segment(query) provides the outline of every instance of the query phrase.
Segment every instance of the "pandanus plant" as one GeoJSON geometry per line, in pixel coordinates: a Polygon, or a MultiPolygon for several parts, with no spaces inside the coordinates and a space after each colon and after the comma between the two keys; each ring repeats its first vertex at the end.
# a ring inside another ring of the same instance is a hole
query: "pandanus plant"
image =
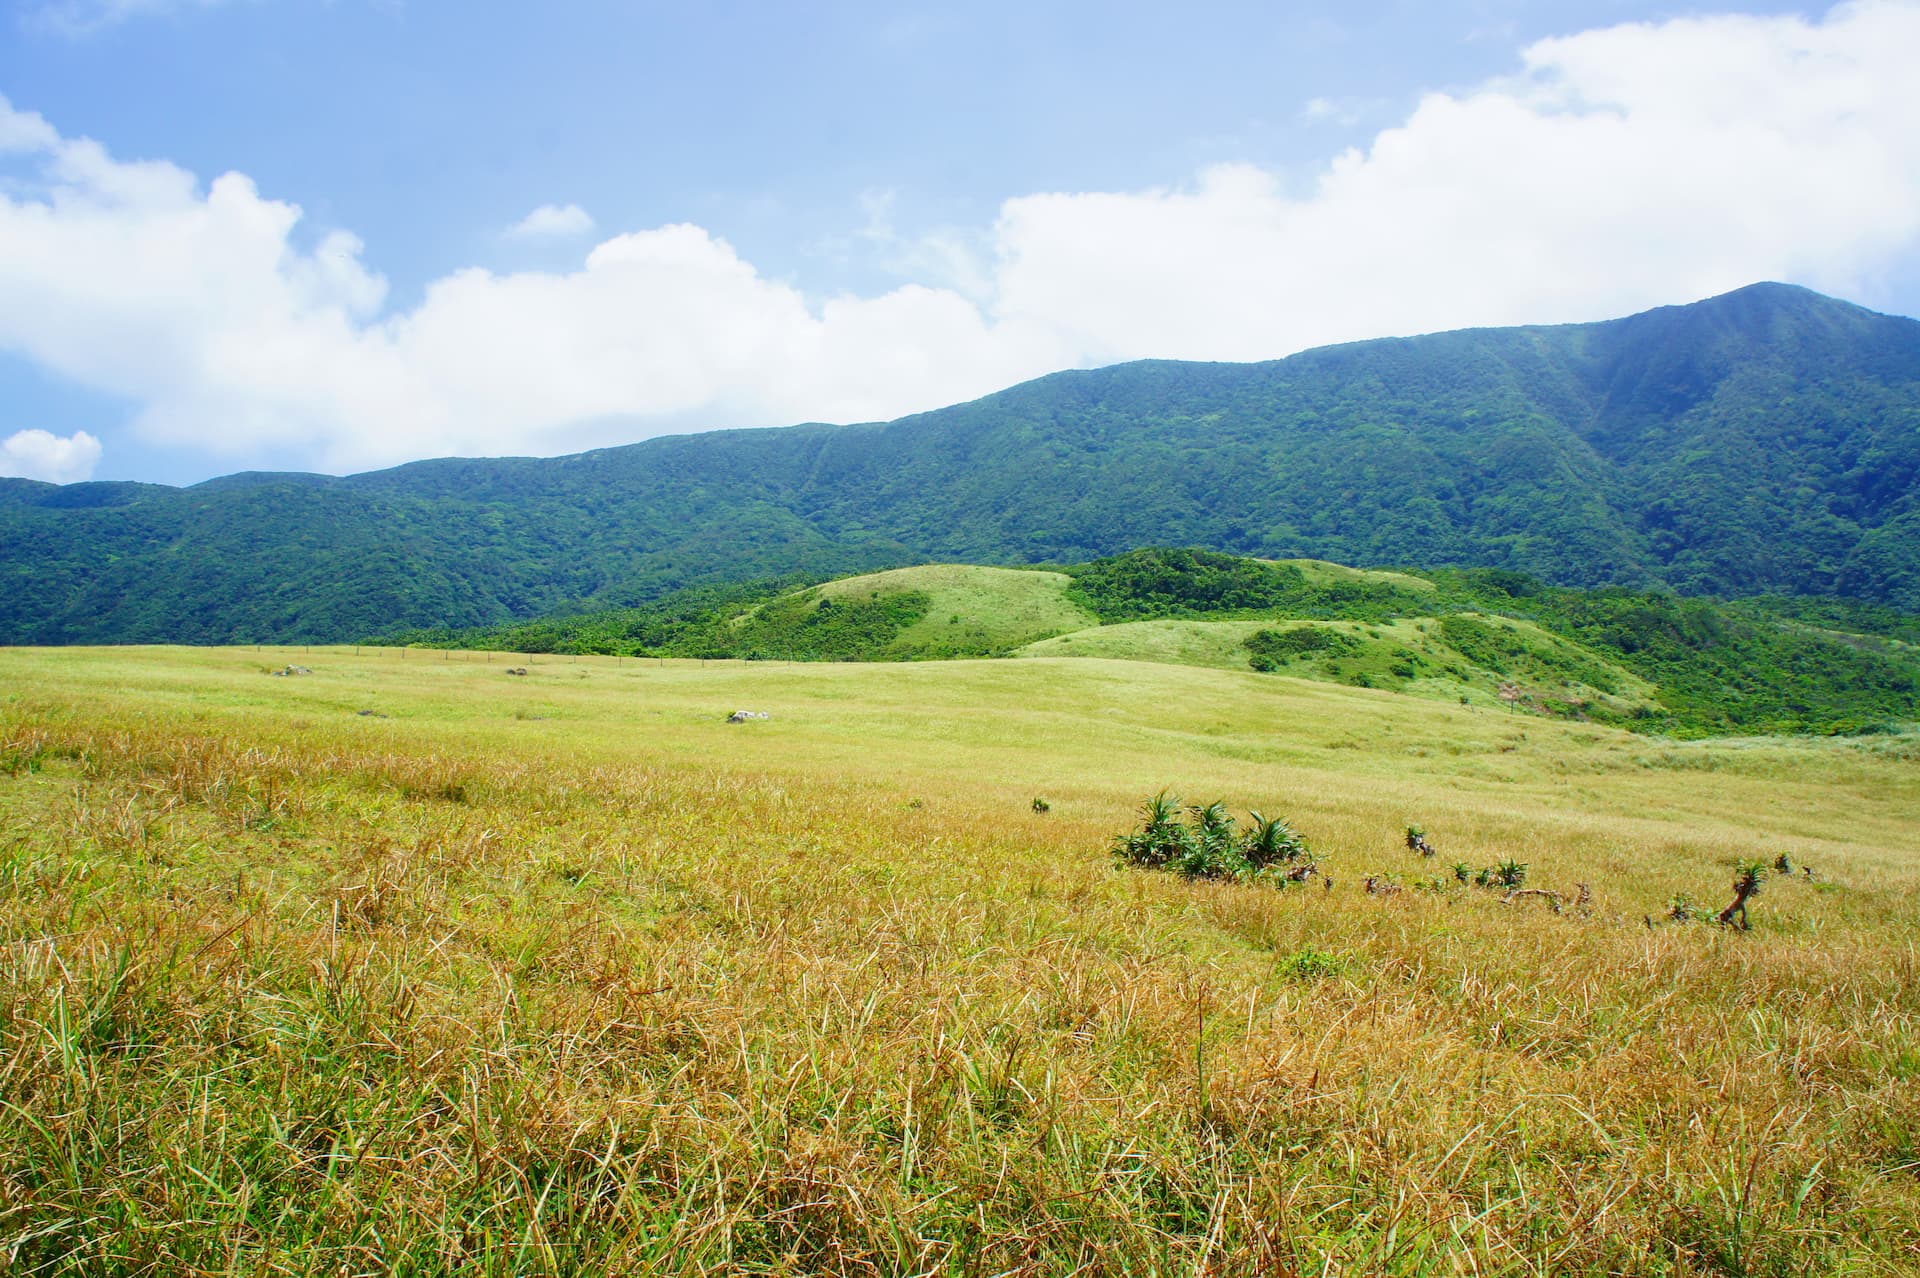
{"type": "Polygon", "coordinates": [[[1188,877],[1245,881],[1263,879],[1281,885],[1311,876],[1318,869],[1304,839],[1284,820],[1270,819],[1257,811],[1250,813],[1251,826],[1242,834],[1225,802],[1185,805],[1164,791],[1142,804],[1138,828],[1114,839],[1113,854],[1123,864],[1170,869],[1188,877]]]}
{"type": "Polygon", "coordinates": [[[1303,838],[1283,819],[1269,819],[1256,810],[1249,813],[1252,827],[1244,842],[1243,851],[1246,859],[1255,870],[1270,866],[1296,862],[1308,855],[1308,848],[1303,838]]]}
{"type": "Polygon", "coordinates": [[[1117,858],[1134,865],[1161,867],[1178,861],[1185,862],[1191,841],[1188,831],[1180,825],[1181,803],[1177,797],[1163,791],[1148,799],[1142,806],[1140,825],[1136,830],[1116,840],[1114,851],[1117,858]]]}

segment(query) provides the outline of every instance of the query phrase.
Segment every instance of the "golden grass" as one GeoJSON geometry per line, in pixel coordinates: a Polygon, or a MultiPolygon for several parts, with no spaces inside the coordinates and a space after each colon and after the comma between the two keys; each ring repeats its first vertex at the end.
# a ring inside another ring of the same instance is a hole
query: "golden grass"
{"type": "Polygon", "coordinates": [[[1248,673],[1097,660],[803,666],[537,658],[524,680],[474,654],[148,650],[0,652],[0,1252],[18,1273],[225,1273],[1840,1274],[1920,1271],[1920,857],[1920,749],[1913,740],[1665,743],[1583,726],[1248,673]],[[1288,815],[1326,857],[1335,886],[1274,893],[1114,868],[1104,846],[1158,788],[1288,815]],[[1470,889],[1363,894],[1362,876],[1439,874],[1399,843],[1406,822],[1422,822],[1446,863],[1516,857],[1544,887],[1592,886],[1593,916],[1557,915],[1470,889]],[[1642,922],[1683,890],[1717,907],[1736,859],[1785,853],[1818,877],[1766,886],[1750,933],[1642,922]],[[768,722],[725,726],[734,708],[768,710],[768,722]],[[267,678],[291,659],[313,675],[267,678]]]}

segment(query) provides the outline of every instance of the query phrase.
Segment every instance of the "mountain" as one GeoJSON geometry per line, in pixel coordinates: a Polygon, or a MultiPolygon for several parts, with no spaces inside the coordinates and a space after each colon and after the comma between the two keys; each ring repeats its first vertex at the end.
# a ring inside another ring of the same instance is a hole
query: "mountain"
{"type": "Polygon", "coordinates": [[[935,560],[1008,563],[1087,560],[1144,545],[1187,544],[1273,558],[1302,556],[1360,565],[1485,566],[1523,571],[1562,585],[1666,586],[1687,594],[1838,594],[1920,610],[1920,321],[1882,315],[1798,288],[1766,283],[1702,302],[1594,324],[1468,331],[1348,344],[1250,365],[1148,361],[1049,376],[973,402],[881,424],[712,432],[552,459],[438,460],[344,478],[248,473],[182,489],[150,485],[0,483],[0,642],[329,640],[411,625],[472,626],[574,607],[632,604],[689,586],[784,574],[832,575],[935,560]]]}

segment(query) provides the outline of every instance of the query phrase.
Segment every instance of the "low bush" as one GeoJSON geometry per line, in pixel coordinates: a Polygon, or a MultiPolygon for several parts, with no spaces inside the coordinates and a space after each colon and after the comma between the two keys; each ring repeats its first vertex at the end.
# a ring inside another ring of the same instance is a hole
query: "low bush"
{"type": "Polygon", "coordinates": [[[1305,840],[1285,820],[1268,818],[1251,810],[1247,827],[1242,831],[1223,802],[1183,806],[1178,798],[1163,791],[1142,804],[1140,825],[1115,840],[1112,853],[1119,864],[1168,870],[1189,878],[1271,883],[1280,886],[1303,881],[1318,872],[1318,864],[1305,840]]]}

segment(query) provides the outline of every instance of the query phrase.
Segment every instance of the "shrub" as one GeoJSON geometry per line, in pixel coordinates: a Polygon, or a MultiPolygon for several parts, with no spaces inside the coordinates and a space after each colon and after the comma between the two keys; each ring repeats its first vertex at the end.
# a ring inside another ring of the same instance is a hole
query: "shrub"
{"type": "Polygon", "coordinates": [[[1492,866],[1484,867],[1474,875],[1474,882],[1480,886],[1512,890],[1524,886],[1527,874],[1527,864],[1508,858],[1492,866]]]}
{"type": "Polygon", "coordinates": [[[1243,645],[1258,658],[1263,657],[1278,663],[1305,656],[1332,658],[1354,654],[1362,649],[1362,643],[1347,633],[1318,626],[1304,625],[1281,630],[1263,629],[1254,632],[1243,641],[1243,645]]]}
{"type": "Polygon", "coordinates": [[[1276,970],[1283,978],[1301,981],[1310,981],[1347,974],[1352,964],[1344,956],[1309,946],[1278,959],[1276,970]]]}
{"type": "Polygon", "coordinates": [[[1285,820],[1268,818],[1258,811],[1249,812],[1249,826],[1242,832],[1223,801],[1183,807],[1178,798],[1163,791],[1143,803],[1137,828],[1115,839],[1112,850],[1117,864],[1167,869],[1189,878],[1272,883],[1278,886],[1307,879],[1319,869],[1306,841],[1285,820]]]}

